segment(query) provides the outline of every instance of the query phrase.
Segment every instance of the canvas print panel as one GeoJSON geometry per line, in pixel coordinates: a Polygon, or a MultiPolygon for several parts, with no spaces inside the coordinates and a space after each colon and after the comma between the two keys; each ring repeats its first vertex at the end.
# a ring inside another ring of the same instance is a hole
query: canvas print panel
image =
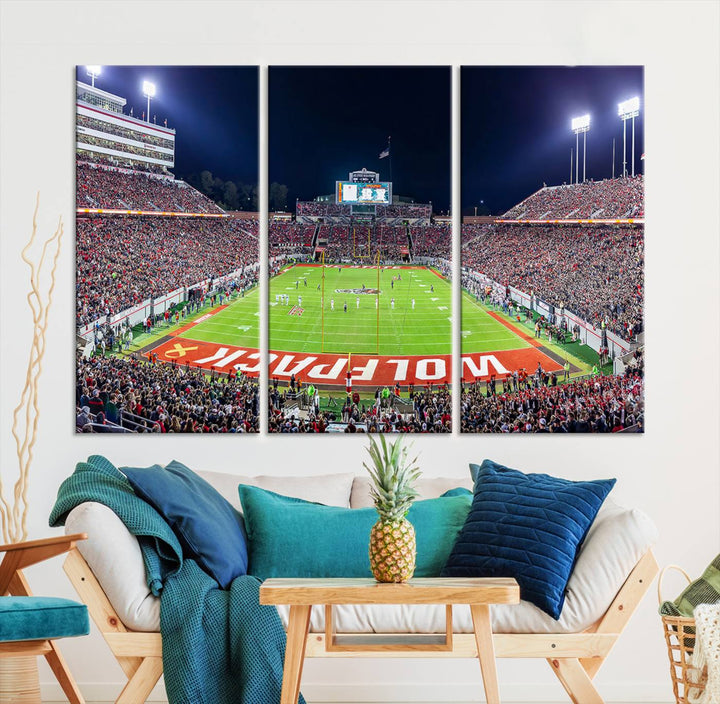
{"type": "Polygon", "coordinates": [[[643,68],[633,67],[463,67],[461,74],[462,164],[462,433],[595,433],[644,432],[644,199],[643,68]]]}
{"type": "Polygon", "coordinates": [[[76,80],[76,315],[77,337],[76,372],[76,432],[89,433],[241,433],[258,431],[257,381],[259,356],[257,173],[258,169],[258,71],[251,67],[78,66],[76,80]]]}
{"type": "Polygon", "coordinates": [[[269,328],[269,432],[404,432],[445,433],[451,430],[451,360],[450,71],[448,67],[375,67],[271,67],[269,74],[269,328]]]}

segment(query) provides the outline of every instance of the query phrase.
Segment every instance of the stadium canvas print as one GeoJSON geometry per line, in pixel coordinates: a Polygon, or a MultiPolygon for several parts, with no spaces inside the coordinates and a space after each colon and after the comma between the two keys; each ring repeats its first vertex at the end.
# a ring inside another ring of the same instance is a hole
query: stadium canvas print
{"type": "Polygon", "coordinates": [[[644,432],[644,216],[643,67],[463,67],[461,71],[462,169],[462,433],[595,433],[644,432]]]}
{"type": "Polygon", "coordinates": [[[451,341],[450,100],[450,67],[269,67],[269,431],[278,433],[311,432],[401,432],[446,433],[451,431],[451,341]]]}
{"type": "Polygon", "coordinates": [[[76,276],[77,304],[76,432],[163,433],[237,433],[258,431],[257,383],[259,350],[257,175],[258,169],[258,72],[256,67],[78,66],[76,80],[76,276]]]}

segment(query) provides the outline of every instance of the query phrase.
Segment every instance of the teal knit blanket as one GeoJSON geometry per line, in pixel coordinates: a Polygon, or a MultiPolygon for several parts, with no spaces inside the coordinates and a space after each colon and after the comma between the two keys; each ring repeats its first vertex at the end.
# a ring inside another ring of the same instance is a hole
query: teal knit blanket
{"type": "Polygon", "coordinates": [[[170,704],[278,704],[280,700],[285,644],[285,633],[275,607],[259,605],[259,580],[250,576],[242,576],[235,579],[228,590],[224,590],[191,559],[184,559],[179,541],[168,524],[152,506],[136,496],[124,475],[103,456],[91,456],[88,461],[78,463],[74,473],[61,484],[49,520],[52,527],[63,525],[67,514],[79,504],[90,501],[103,504],[113,510],[139,541],[145,563],[148,587],[161,599],[161,624],[165,686],[170,704]]]}

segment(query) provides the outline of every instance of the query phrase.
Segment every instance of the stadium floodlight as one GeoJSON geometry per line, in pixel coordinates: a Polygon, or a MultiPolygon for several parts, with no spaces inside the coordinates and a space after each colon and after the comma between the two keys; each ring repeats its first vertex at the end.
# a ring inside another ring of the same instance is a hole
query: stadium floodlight
{"type": "Polygon", "coordinates": [[[147,98],[147,122],[150,122],[150,100],[155,97],[156,93],[156,85],[150,81],[144,80],[143,83],[143,93],[147,98]]]}
{"type": "Polygon", "coordinates": [[[87,72],[87,76],[88,74],[91,78],[91,84],[94,88],[96,77],[102,73],[102,66],[98,65],[86,65],[87,72]]]}
{"type": "Polygon", "coordinates": [[[571,121],[571,127],[576,136],[576,173],[575,182],[578,183],[579,149],[579,134],[583,133],[584,137],[583,156],[583,182],[585,182],[586,164],[586,134],[590,128],[590,114],[586,114],[581,116],[573,118],[571,121]]]}
{"type": "Polygon", "coordinates": [[[576,132],[580,132],[589,130],[590,122],[590,115],[586,114],[572,119],[571,124],[572,129],[576,132]]]}
{"type": "Polygon", "coordinates": [[[633,112],[636,116],[639,114],[640,100],[637,96],[622,102],[618,104],[618,114],[621,118],[625,116],[632,117],[633,112]]]}
{"type": "Polygon", "coordinates": [[[632,119],[632,148],[631,152],[632,176],[634,177],[635,134],[634,125],[635,117],[639,116],[640,108],[640,98],[636,96],[618,104],[618,116],[623,120],[623,177],[627,177],[626,158],[626,124],[628,119],[632,119]]]}

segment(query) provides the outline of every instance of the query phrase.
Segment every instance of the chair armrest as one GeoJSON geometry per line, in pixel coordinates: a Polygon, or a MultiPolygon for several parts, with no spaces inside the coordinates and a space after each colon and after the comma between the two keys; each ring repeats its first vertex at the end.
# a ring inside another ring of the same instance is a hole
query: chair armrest
{"type": "Polygon", "coordinates": [[[77,541],[86,539],[88,535],[82,534],[64,535],[43,539],[5,545],[0,545],[0,553],[6,553],[0,565],[0,597],[5,593],[14,575],[26,567],[42,562],[50,558],[64,553],[74,548],[77,541]]]}
{"type": "Polygon", "coordinates": [[[40,547],[66,545],[65,549],[55,554],[58,554],[67,551],[73,547],[74,542],[87,539],[87,534],[81,533],[70,535],[61,535],[43,539],[0,545],[0,553],[32,549],[40,547]]]}

